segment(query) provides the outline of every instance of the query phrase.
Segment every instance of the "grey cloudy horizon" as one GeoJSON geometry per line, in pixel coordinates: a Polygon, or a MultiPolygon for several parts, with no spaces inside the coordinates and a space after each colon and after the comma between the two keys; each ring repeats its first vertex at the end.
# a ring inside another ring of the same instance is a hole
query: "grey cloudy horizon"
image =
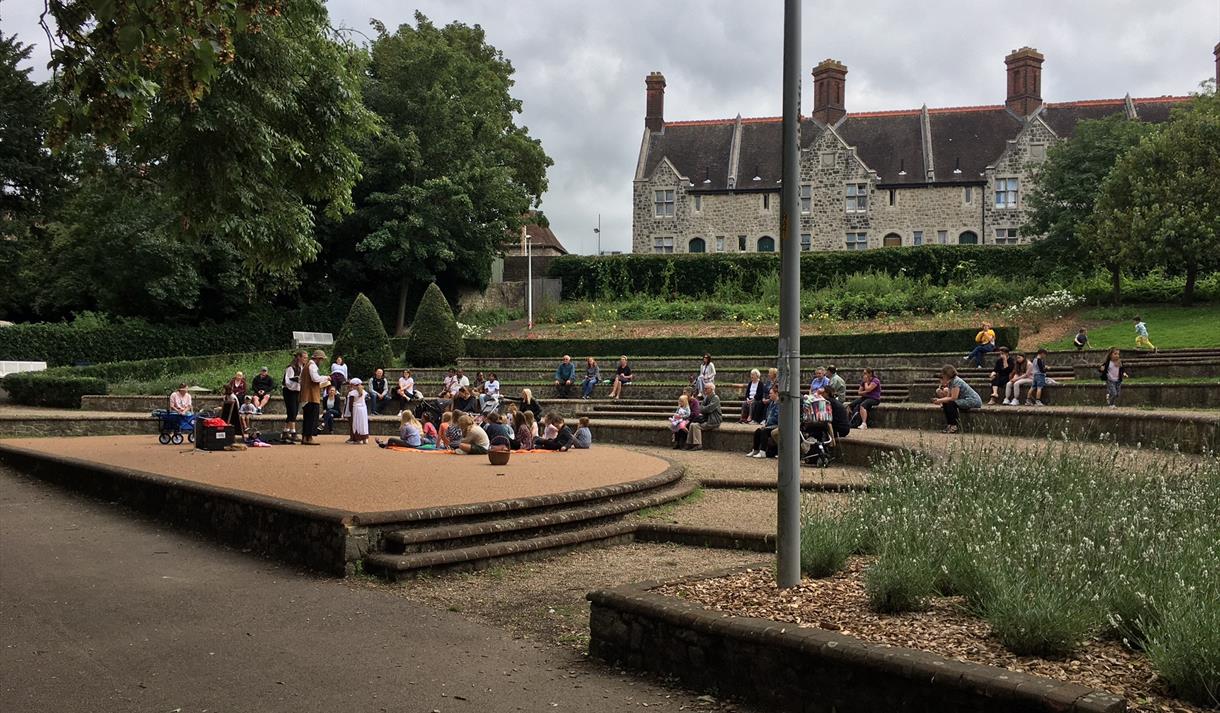
{"type": "MultiPolygon", "coordinates": [[[[454,21],[483,26],[488,40],[511,61],[516,71],[513,94],[524,103],[520,120],[554,160],[542,206],[557,236],[572,253],[594,253],[597,247],[593,229],[602,214],[602,250],[631,250],[631,189],[643,128],[645,75],[658,70],[666,76],[665,120],[685,120],[780,115],[782,2],[714,0],[661,3],[633,0],[598,5],[557,1],[427,0],[411,3],[388,3],[371,0],[328,0],[332,23],[370,34],[370,17],[391,28],[411,22],[417,9],[438,25],[454,21]]],[[[1213,48],[1220,39],[1220,1],[1066,0],[877,2],[859,3],[838,0],[803,3],[803,113],[812,109],[810,68],[829,57],[847,64],[846,103],[849,112],[1004,103],[1004,56],[1016,47],[1033,46],[1044,54],[1043,97],[1048,102],[1188,94],[1214,75],[1213,48]]],[[[47,40],[38,23],[42,2],[6,0],[0,3],[0,30],[35,46],[35,77],[46,78],[47,40]]]]}

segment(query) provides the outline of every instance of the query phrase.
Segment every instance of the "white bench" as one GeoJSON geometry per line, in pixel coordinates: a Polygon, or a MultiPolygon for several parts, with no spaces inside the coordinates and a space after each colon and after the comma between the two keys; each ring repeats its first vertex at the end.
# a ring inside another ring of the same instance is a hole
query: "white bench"
{"type": "Polygon", "coordinates": [[[45,361],[0,361],[0,377],[13,373],[39,371],[45,370],[49,367],[45,361]]]}
{"type": "Polygon", "coordinates": [[[314,346],[333,346],[334,340],[332,333],[302,332],[293,331],[293,347],[314,346]]]}

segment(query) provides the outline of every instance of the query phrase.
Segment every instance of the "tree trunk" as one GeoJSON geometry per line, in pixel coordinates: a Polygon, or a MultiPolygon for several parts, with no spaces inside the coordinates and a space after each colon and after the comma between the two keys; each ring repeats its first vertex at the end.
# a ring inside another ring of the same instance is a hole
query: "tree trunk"
{"type": "Polygon", "coordinates": [[[1117,306],[1121,305],[1121,271],[1118,266],[1110,266],[1112,291],[1111,295],[1113,304],[1117,306]]]}
{"type": "Polygon", "coordinates": [[[402,336],[406,331],[406,327],[405,323],[408,292],[408,281],[404,276],[400,282],[399,300],[395,332],[395,336],[402,336]]]}
{"type": "Polygon", "coordinates": [[[1183,305],[1190,306],[1193,302],[1194,291],[1198,273],[1198,264],[1193,262],[1187,265],[1186,278],[1182,299],[1183,305]]]}

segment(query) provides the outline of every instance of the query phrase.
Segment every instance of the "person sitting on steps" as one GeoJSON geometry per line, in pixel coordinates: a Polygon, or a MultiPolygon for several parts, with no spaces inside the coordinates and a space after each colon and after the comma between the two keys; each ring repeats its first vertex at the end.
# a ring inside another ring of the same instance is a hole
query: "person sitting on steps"
{"type": "Polygon", "coordinates": [[[879,405],[882,397],[881,381],[875,374],[872,368],[864,368],[862,374],[862,380],[857,392],[858,396],[849,403],[849,407],[860,415],[860,430],[868,430],[868,418],[870,410],[879,405]]]}
{"type": "Polygon", "coordinates": [[[767,411],[763,424],[753,432],[753,448],[747,455],[754,458],[764,458],[771,457],[771,435],[779,425],[780,407],[778,388],[773,385],[769,395],[767,411]]]}
{"type": "Polygon", "coordinates": [[[996,349],[996,334],[989,322],[983,322],[981,330],[977,333],[975,338],[976,344],[975,348],[962,360],[973,360],[976,368],[982,368],[982,361],[984,356],[996,349]]]}
{"type": "Polygon", "coordinates": [[[554,384],[557,398],[569,398],[571,395],[575,377],[575,366],[572,364],[570,355],[564,355],[554,374],[554,384]]]}
{"type": "Polygon", "coordinates": [[[950,365],[945,365],[940,371],[940,384],[936,391],[936,397],[932,399],[933,403],[941,406],[946,419],[945,433],[956,434],[959,430],[959,411],[982,408],[982,402],[977,392],[964,381],[958,374],[956,368],[950,365]]]}
{"type": "Polygon", "coordinates": [[[993,369],[989,376],[990,380],[991,392],[988,405],[996,405],[1000,398],[1000,390],[1006,387],[1013,371],[1013,363],[1007,347],[1000,347],[993,369]]]}
{"type": "Polygon", "coordinates": [[[609,398],[616,400],[621,397],[623,388],[632,381],[633,377],[626,355],[622,355],[616,368],[615,377],[609,394],[609,398]]]}
{"type": "MultiPolygon", "coordinates": [[[[700,404],[700,411],[699,420],[695,421],[693,417],[689,430],[689,442],[686,450],[703,450],[702,438],[704,431],[718,429],[722,422],[721,402],[716,392],[716,387],[714,383],[705,383],[704,388],[704,396],[700,404]]],[[[711,357],[707,357],[709,364],[711,357]]]]}

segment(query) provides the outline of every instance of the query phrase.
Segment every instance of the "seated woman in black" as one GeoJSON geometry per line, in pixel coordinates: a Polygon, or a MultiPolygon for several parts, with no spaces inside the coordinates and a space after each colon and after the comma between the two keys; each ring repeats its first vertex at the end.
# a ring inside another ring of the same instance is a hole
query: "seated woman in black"
{"type": "Polygon", "coordinates": [[[459,411],[476,415],[480,413],[480,407],[478,398],[472,392],[468,387],[461,387],[458,392],[453,401],[452,407],[454,411],[459,411]]]}

